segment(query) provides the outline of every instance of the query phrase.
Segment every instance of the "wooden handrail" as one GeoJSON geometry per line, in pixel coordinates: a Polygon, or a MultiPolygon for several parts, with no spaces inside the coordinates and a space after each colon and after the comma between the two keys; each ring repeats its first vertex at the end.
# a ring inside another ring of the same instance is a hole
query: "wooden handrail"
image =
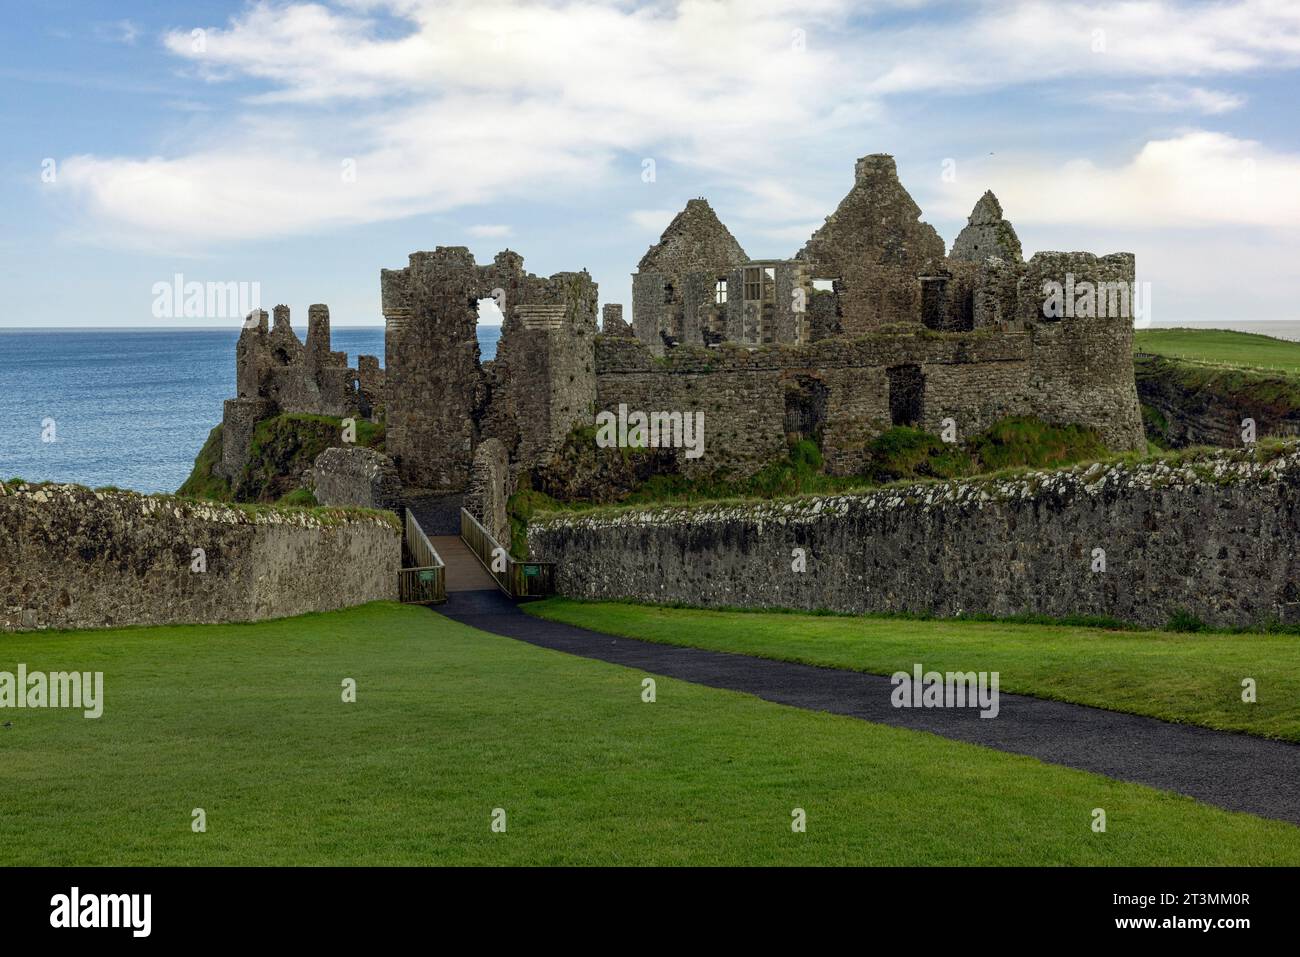
{"type": "Polygon", "coordinates": [[[544,561],[519,561],[510,556],[508,550],[499,544],[473,514],[462,507],[461,512],[461,538],[503,591],[511,598],[543,597],[554,593],[554,562],[544,561]],[[494,569],[494,565],[504,565],[501,570],[494,569]]]}
{"type": "Polygon", "coordinates": [[[443,562],[410,509],[405,509],[405,523],[407,546],[417,567],[435,567],[444,566],[443,562]]]}
{"type": "Polygon", "coordinates": [[[446,576],[445,565],[412,512],[405,509],[405,526],[407,550],[417,564],[413,567],[403,567],[399,574],[399,600],[404,603],[415,603],[426,604],[446,601],[446,576]]]}

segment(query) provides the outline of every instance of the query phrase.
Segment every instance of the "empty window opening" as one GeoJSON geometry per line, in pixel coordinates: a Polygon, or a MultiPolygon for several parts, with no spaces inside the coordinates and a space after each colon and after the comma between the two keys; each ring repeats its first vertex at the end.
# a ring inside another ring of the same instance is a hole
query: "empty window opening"
{"type": "Polygon", "coordinates": [[[784,430],[789,442],[812,440],[820,446],[827,410],[828,389],[824,382],[811,376],[799,376],[786,384],[785,401],[784,430]]]}
{"type": "Polygon", "coordinates": [[[744,271],[744,285],[743,296],[745,301],[760,301],[762,296],[762,267],[747,267],[744,271]]]}
{"type": "Polygon", "coordinates": [[[947,324],[947,303],[946,278],[921,278],[921,321],[927,327],[933,329],[943,329],[947,324]]]}
{"type": "Polygon", "coordinates": [[[918,426],[922,420],[924,400],[924,377],[919,365],[903,365],[887,369],[890,416],[891,426],[918,426]]]}
{"type": "Polygon", "coordinates": [[[956,304],[956,315],[952,326],[959,331],[972,331],[974,327],[974,293],[969,288],[956,304]]]}
{"type": "Polygon", "coordinates": [[[715,304],[722,305],[727,302],[727,278],[718,278],[715,285],[715,304]]]}
{"type": "Polygon", "coordinates": [[[505,320],[495,298],[486,298],[477,300],[477,316],[479,325],[496,326],[501,326],[505,320]]]}

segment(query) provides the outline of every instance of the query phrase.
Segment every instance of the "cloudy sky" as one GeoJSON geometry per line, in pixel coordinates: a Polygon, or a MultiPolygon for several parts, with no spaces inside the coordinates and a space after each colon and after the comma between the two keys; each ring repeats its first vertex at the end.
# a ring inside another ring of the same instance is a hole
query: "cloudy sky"
{"type": "Polygon", "coordinates": [[[459,0],[177,0],[106,3],[53,1],[10,8],[0,40],[0,210],[0,325],[151,324],[158,282],[259,283],[263,303],[288,302],[302,324],[308,303],[328,302],[336,324],[380,323],[378,269],[404,265],[409,251],[467,244],[482,262],[509,246],[538,274],[589,268],[607,301],[630,302],[629,273],[678,208],[705,195],[752,257],[789,257],[850,187],[854,158],[877,151],[895,154],[903,182],[949,244],[984,189],[994,189],[1026,248],[1136,252],[1139,279],[1151,283],[1156,322],[1300,320],[1295,291],[1300,285],[1300,0],[1229,2],[840,2],[836,0],[690,0],[673,3],[459,0]]]}

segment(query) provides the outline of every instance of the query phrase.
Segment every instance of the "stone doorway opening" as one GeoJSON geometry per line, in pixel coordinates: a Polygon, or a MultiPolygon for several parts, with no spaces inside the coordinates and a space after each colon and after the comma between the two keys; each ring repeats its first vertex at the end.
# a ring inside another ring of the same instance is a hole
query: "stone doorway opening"
{"type": "Polygon", "coordinates": [[[826,415],[828,395],[829,391],[824,382],[814,376],[800,375],[786,382],[785,389],[784,428],[788,442],[792,443],[810,439],[820,447],[826,415]]]}
{"type": "Polygon", "coordinates": [[[892,367],[887,370],[891,426],[919,426],[923,418],[924,402],[924,376],[919,365],[910,364],[892,367]]]}

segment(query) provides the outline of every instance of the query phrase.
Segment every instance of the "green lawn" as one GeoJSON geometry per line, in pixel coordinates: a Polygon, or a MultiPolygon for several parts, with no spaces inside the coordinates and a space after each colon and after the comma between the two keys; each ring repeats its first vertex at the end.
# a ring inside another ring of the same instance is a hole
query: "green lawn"
{"type": "Polygon", "coordinates": [[[1168,328],[1135,330],[1135,351],[1191,360],[1248,368],[1260,368],[1291,373],[1300,372],[1300,343],[1259,334],[1213,329],[1168,328]]]}
{"type": "Polygon", "coordinates": [[[1046,625],[718,611],[552,600],[525,607],[540,616],[625,636],[883,674],[910,669],[918,662],[937,671],[999,671],[1002,690],[1085,704],[1191,724],[1300,741],[1300,636],[1125,631],[1046,625]],[[1256,679],[1257,703],[1241,702],[1243,677],[1256,679]]]}
{"type": "Polygon", "coordinates": [[[656,703],[641,702],[641,673],[476,632],[418,608],[379,604],[343,612],[256,624],[0,636],[0,670],[103,670],[106,684],[104,716],[95,722],[70,711],[2,711],[0,734],[0,864],[374,864],[1300,864],[1300,828],[1214,809],[1181,797],[913,732],[779,706],[741,695],[659,678],[656,703]],[[342,704],[339,685],[349,676],[358,682],[358,702],[342,704]],[[791,809],[807,810],[808,833],[791,833],[791,809]],[[191,809],[207,811],[207,833],[190,831],[191,809]],[[1090,831],[1091,811],[1106,809],[1108,833],[1090,831]],[[507,832],[491,833],[491,813],[505,808],[507,832]]]}

